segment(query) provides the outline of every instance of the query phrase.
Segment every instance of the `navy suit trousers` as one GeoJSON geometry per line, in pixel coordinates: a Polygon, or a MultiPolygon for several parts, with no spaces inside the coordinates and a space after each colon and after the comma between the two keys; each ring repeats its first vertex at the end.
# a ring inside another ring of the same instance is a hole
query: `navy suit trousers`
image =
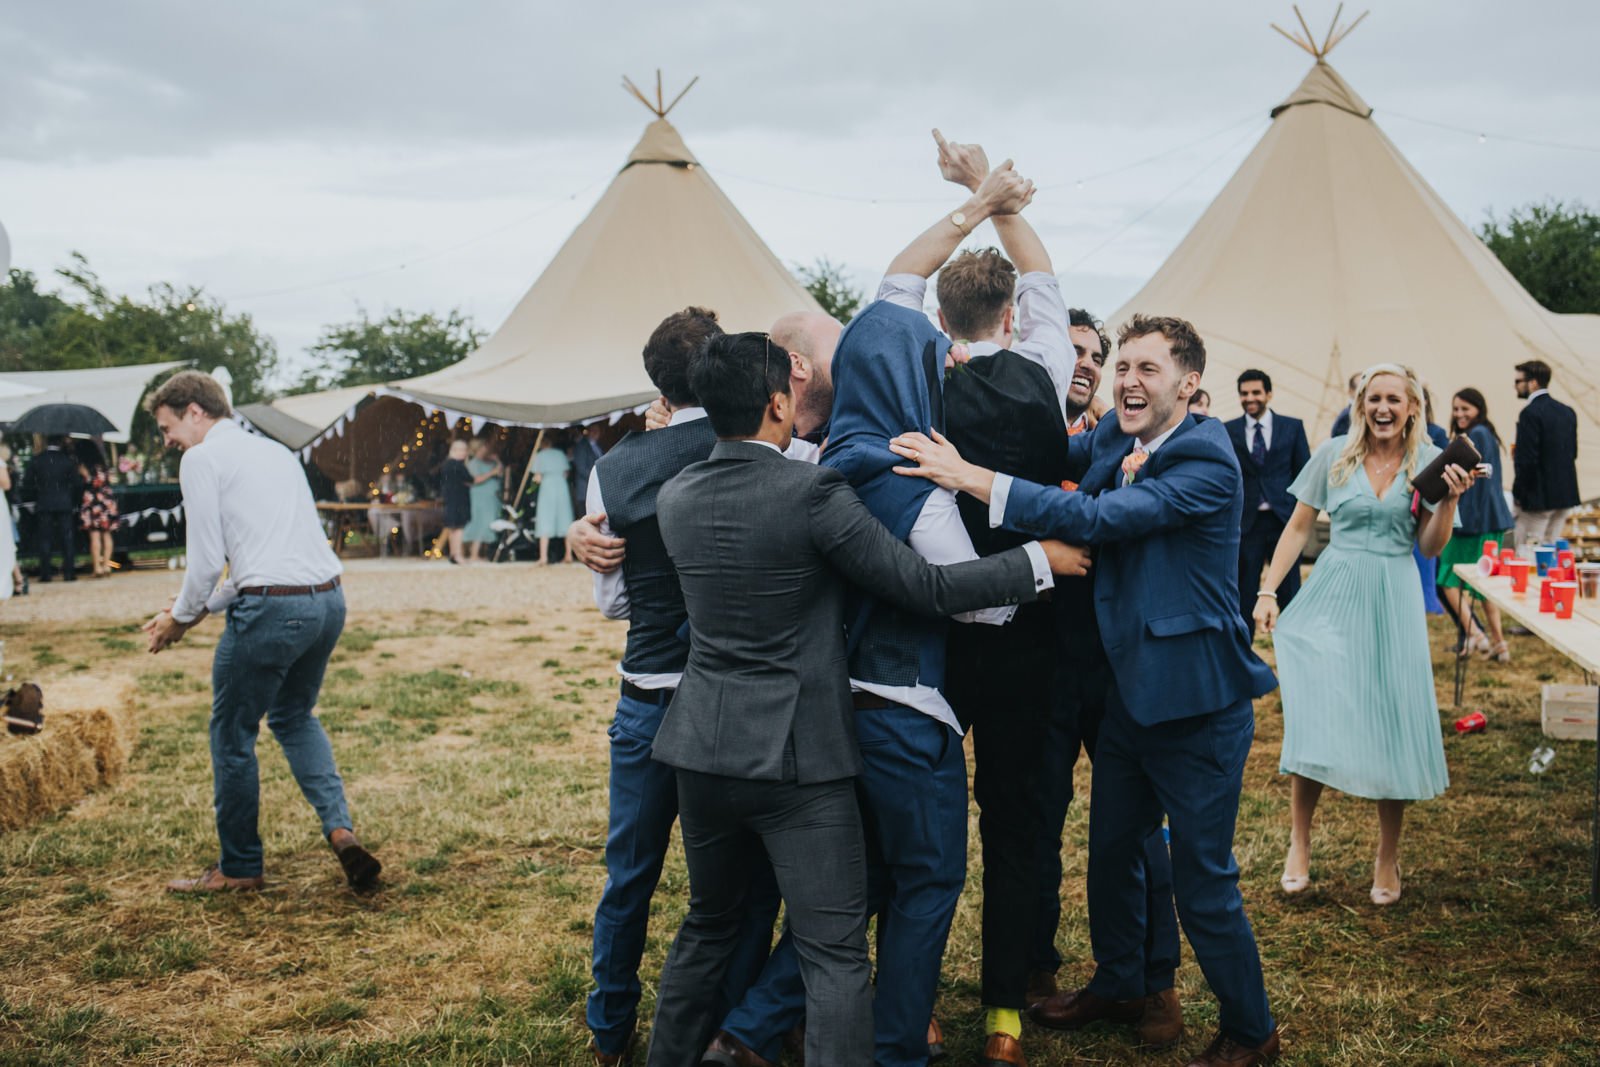
{"type": "Polygon", "coordinates": [[[1097,748],[1091,792],[1088,891],[1091,936],[1097,969],[1089,987],[1097,995],[1121,1001],[1146,994],[1146,841],[1165,815],[1169,826],[1173,884],[1179,919],[1196,959],[1219,1002],[1221,1032],[1246,1045],[1260,1045],[1273,1029],[1258,952],[1238,887],[1239,872],[1232,850],[1244,766],[1254,735],[1254,711],[1249,699],[1220,711],[1143,727],[1128,715],[1113,684],[1097,748]]]}
{"type": "MultiPolygon", "coordinates": [[[[1286,525],[1273,511],[1253,511],[1242,521],[1239,551],[1239,577],[1240,611],[1253,639],[1255,633],[1254,612],[1258,592],[1262,587],[1263,571],[1270,562],[1286,525]]],[[[1285,576],[1277,589],[1280,610],[1285,609],[1302,586],[1298,562],[1285,576]]]]}

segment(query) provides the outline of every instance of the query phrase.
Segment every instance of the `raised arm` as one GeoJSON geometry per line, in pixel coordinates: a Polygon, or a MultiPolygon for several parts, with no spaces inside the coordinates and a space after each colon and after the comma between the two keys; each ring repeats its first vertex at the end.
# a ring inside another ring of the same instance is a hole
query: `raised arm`
{"type": "Polygon", "coordinates": [[[1007,160],[989,174],[967,200],[952,212],[945,214],[919,235],[890,262],[886,275],[913,274],[923,278],[930,277],[946,262],[961,242],[980,222],[997,215],[1009,215],[1020,211],[1033,199],[1034,185],[1015,172],[1011,161],[1007,160]]]}

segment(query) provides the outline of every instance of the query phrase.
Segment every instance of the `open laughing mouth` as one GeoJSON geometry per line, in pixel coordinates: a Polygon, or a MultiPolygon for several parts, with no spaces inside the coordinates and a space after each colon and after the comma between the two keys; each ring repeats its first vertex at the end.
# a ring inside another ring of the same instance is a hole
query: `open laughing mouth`
{"type": "Polygon", "coordinates": [[[1395,424],[1395,418],[1392,414],[1386,413],[1381,413],[1373,416],[1371,421],[1375,427],[1387,429],[1395,424]]]}
{"type": "Polygon", "coordinates": [[[1080,375],[1074,375],[1071,380],[1071,388],[1075,390],[1079,390],[1087,393],[1092,391],[1092,387],[1090,381],[1087,377],[1080,375]]]}
{"type": "Polygon", "coordinates": [[[1136,416],[1142,413],[1148,406],[1147,400],[1141,397],[1125,396],[1122,402],[1122,413],[1129,416],[1136,416]]]}

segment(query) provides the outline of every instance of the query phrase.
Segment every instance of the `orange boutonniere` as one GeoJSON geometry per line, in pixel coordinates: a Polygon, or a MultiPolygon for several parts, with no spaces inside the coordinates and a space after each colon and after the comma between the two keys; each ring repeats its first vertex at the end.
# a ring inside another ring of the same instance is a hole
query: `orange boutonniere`
{"type": "Polygon", "coordinates": [[[1136,449],[1123,459],[1121,469],[1127,481],[1132,482],[1139,471],[1149,458],[1149,452],[1141,449],[1136,449]]]}

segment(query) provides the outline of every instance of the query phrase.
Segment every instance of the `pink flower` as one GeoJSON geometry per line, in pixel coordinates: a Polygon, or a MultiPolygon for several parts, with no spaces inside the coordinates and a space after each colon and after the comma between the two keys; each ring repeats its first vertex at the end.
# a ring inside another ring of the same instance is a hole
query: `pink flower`
{"type": "Polygon", "coordinates": [[[1138,472],[1149,458],[1149,452],[1141,449],[1136,449],[1123,459],[1121,466],[1122,471],[1127,480],[1132,481],[1138,472]]]}

